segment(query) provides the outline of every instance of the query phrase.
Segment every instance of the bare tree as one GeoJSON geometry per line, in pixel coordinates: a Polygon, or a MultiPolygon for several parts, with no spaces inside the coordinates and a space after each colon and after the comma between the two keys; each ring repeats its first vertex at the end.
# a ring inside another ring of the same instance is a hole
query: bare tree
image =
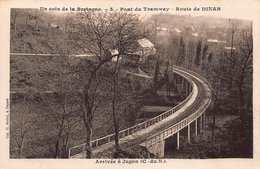
{"type": "MultiPolygon", "coordinates": [[[[12,133],[11,141],[14,140],[14,141],[11,146],[11,150],[14,149],[16,150],[16,157],[21,158],[25,157],[28,155],[26,151],[24,151],[28,146],[25,145],[28,140],[30,140],[30,133],[33,132],[32,130],[36,123],[37,119],[35,118],[35,114],[34,110],[29,108],[29,104],[28,98],[24,97],[23,100],[22,104],[27,106],[20,108],[19,110],[15,110],[12,112],[18,112],[12,115],[13,116],[18,116],[19,121],[11,121],[12,129],[11,127],[12,132],[11,135],[12,133]]],[[[15,107],[18,108],[20,107],[15,107]]]]}
{"type": "MultiPolygon", "coordinates": [[[[220,87],[221,86],[220,79],[220,68],[216,65],[210,64],[212,73],[209,73],[206,75],[210,76],[213,86],[212,85],[213,92],[212,90],[213,110],[213,122],[211,127],[212,133],[212,142],[214,142],[214,137],[216,122],[216,116],[219,110],[220,94],[221,94],[220,87]]],[[[218,64],[221,64],[221,60],[220,63],[218,64]]]]}
{"type": "Polygon", "coordinates": [[[234,19],[229,19],[229,28],[231,35],[231,43],[230,56],[228,57],[227,58],[229,62],[230,65],[229,66],[230,77],[229,78],[230,80],[229,84],[230,82],[229,86],[229,90],[231,90],[233,86],[234,75],[236,70],[235,71],[236,60],[236,56],[234,54],[234,37],[236,32],[237,32],[239,24],[239,21],[234,19]]]}
{"type": "Polygon", "coordinates": [[[22,18],[25,19],[25,28],[24,28],[27,32],[28,26],[28,21],[30,21],[30,19],[28,9],[17,9],[17,11],[19,11],[21,15],[22,18]]]}
{"type": "Polygon", "coordinates": [[[11,11],[11,19],[13,23],[14,29],[14,34],[16,34],[17,28],[16,29],[17,25],[17,21],[18,17],[21,17],[21,14],[19,10],[14,8],[12,8],[11,11]]]}
{"type": "Polygon", "coordinates": [[[45,14],[44,18],[46,25],[47,23],[48,31],[52,30],[51,29],[51,25],[53,21],[53,16],[52,15],[47,13],[48,14],[45,14]]]}
{"type": "Polygon", "coordinates": [[[28,14],[30,19],[35,21],[35,27],[37,31],[39,27],[39,22],[43,22],[42,18],[40,17],[42,17],[44,13],[43,14],[40,10],[36,9],[32,9],[28,11],[28,14]]]}
{"type": "Polygon", "coordinates": [[[185,44],[183,40],[183,38],[181,38],[180,41],[179,47],[178,52],[179,50],[178,55],[176,59],[176,64],[177,66],[181,66],[184,61],[185,61],[185,56],[186,58],[185,53],[185,44]]]}
{"type": "Polygon", "coordinates": [[[188,57],[189,55],[188,62],[188,68],[191,69],[192,69],[193,63],[192,65],[193,61],[193,55],[195,47],[195,44],[193,39],[191,39],[193,38],[189,39],[188,44],[188,57]]]}
{"type": "Polygon", "coordinates": [[[76,65],[69,58],[67,51],[67,37],[61,30],[53,29],[50,31],[46,32],[45,36],[40,38],[35,38],[40,45],[45,47],[45,49],[52,53],[56,54],[56,56],[52,56],[47,59],[45,58],[39,58],[32,67],[27,67],[31,69],[31,79],[33,83],[33,88],[43,93],[47,91],[54,92],[54,94],[44,95],[40,95],[41,101],[36,105],[44,112],[39,115],[41,120],[41,126],[46,130],[38,130],[41,136],[37,142],[37,146],[48,146],[52,153],[53,158],[67,157],[70,135],[71,132],[79,121],[78,111],[80,110],[77,103],[80,101],[76,97],[78,92],[78,85],[75,85],[78,78],[77,69],[75,69],[76,65]]]}
{"type": "Polygon", "coordinates": [[[47,76],[40,78],[48,81],[52,85],[49,85],[49,89],[56,92],[51,96],[44,96],[41,102],[42,106],[41,107],[44,111],[41,115],[41,119],[45,119],[44,123],[48,126],[46,127],[49,128],[53,138],[54,138],[53,143],[53,158],[63,157],[67,157],[68,147],[70,137],[70,133],[74,128],[79,121],[80,120],[78,114],[79,108],[77,105],[77,101],[74,96],[77,92],[77,87],[76,89],[74,85],[75,81],[74,74],[70,69],[70,66],[62,57],[58,56],[55,60],[52,65],[53,69],[49,72],[48,72],[47,76]],[[61,147],[61,142],[63,144],[61,147]]]}
{"type": "Polygon", "coordinates": [[[120,151],[119,142],[119,133],[121,124],[120,123],[120,119],[122,119],[122,112],[119,112],[125,109],[118,105],[118,104],[122,104],[118,99],[119,95],[117,94],[121,93],[119,96],[124,97],[120,91],[125,89],[122,89],[122,86],[120,86],[120,82],[122,77],[118,76],[120,75],[120,71],[123,67],[123,64],[121,67],[120,63],[120,59],[125,60],[127,56],[132,54],[136,48],[133,44],[136,44],[138,39],[142,37],[139,31],[140,22],[139,21],[137,15],[133,14],[117,12],[113,12],[111,16],[115,21],[116,19],[114,26],[116,29],[112,32],[112,36],[111,39],[115,49],[117,50],[118,54],[119,55],[114,57],[117,59],[115,59],[113,75],[113,79],[112,102],[111,104],[112,108],[112,113],[114,125],[115,139],[116,151],[118,152],[120,151]]]}
{"type": "MultiPolygon", "coordinates": [[[[86,67],[82,69],[82,83],[83,81],[82,90],[82,102],[81,106],[82,110],[82,117],[86,130],[87,135],[86,136],[86,158],[91,158],[91,144],[90,144],[92,133],[92,121],[94,117],[95,111],[99,103],[98,102],[99,85],[101,82],[98,74],[103,65],[105,65],[114,57],[118,57],[118,61],[121,56],[126,54],[132,53],[132,49],[130,45],[134,38],[133,30],[137,32],[134,28],[134,26],[128,23],[135,22],[136,18],[125,13],[124,14],[115,12],[96,13],[90,12],[84,12],[76,14],[78,23],[72,24],[72,29],[78,30],[78,32],[71,32],[70,37],[72,39],[72,43],[77,51],[87,53],[91,53],[93,61],[89,61],[83,58],[83,66],[86,67]],[[118,50],[118,54],[114,55],[109,54],[109,50],[114,49],[118,50]]],[[[116,69],[114,82],[116,82],[117,67],[116,69]]],[[[119,131],[116,125],[116,134],[119,131]]],[[[116,85],[114,89],[114,92],[116,92],[116,85]]],[[[115,121],[116,124],[116,118],[115,121]]]]}
{"type": "MultiPolygon", "coordinates": [[[[246,27],[246,28],[242,30],[241,35],[241,40],[239,46],[242,53],[241,59],[239,61],[241,65],[240,76],[238,83],[239,95],[240,104],[240,108],[242,111],[245,107],[244,100],[244,84],[246,80],[246,78],[245,78],[247,74],[250,75],[246,77],[252,77],[252,66],[251,68],[253,54],[253,42],[252,29],[252,25],[251,23],[250,27],[246,27]],[[249,64],[250,62],[251,64],[249,64]]],[[[249,83],[251,82],[252,85],[252,80],[250,79],[248,79],[249,83]]]]}

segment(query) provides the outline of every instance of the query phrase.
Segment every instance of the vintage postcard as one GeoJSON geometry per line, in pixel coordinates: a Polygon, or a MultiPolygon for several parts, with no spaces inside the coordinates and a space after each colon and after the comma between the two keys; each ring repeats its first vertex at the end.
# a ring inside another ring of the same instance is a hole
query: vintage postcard
{"type": "Polygon", "coordinates": [[[136,1],[117,1],[111,0],[85,1],[81,0],[69,1],[48,0],[44,1],[30,1],[0,1],[1,23],[0,31],[1,35],[0,48],[1,68],[0,75],[1,79],[0,162],[1,169],[18,168],[120,168],[124,167],[163,168],[259,168],[259,72],[259,54],[260,2],[256,0],[196,1],[183,0],[155,1],[144,0],[136,1]]]}

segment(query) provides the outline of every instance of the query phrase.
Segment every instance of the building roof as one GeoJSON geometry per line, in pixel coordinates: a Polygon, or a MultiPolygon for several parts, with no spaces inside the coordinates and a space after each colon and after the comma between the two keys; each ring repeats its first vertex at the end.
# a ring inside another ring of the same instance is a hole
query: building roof
{"type": "Polygon", "coordinates": [[[167,28],[161,28],[162,31],[167,31],[167,28]]]}
{"type": "Polygon", "coordinates": [[[174,29],[177,33],[181,33],[182,31],[181,32],[178,28],[174,28],[174,29]]]}
{"type": "Polygon", "coordinates": [[[112,50],[110,50],[112,56],[115,55],[119,54],[118,50],[114,49],[112,50]]]}
{"type": "Polygon", "coordinates": [[[148,39],[144,38],[142,39],[137,40],[137,41],[141,47],[145,48],[146,47],[154,47],[154,46],[148,39]]]}
{"type": "Polygon", "coordinates": [[[192,35],[197,37],[198,35],[198,33],[192,33],[192,35]]]}
{"type": "Polygon", "coordinates": [[[167,31],[167,28],[161,27],[156,27],[157,30],[166,31],[167,31]]]}
{"type": "Polygon", "coordinates": [[[226,43],[228,42],[226,41],[220,40],[220,41],[216,39],[207,39],[207,42],[218,43],[223,43],[221,44],[226,43]]]}
{"type": "Polygon", "coordinates": [[[227,41],[218,41],[218,43],[227,43],[227,41]]]}
{"type": "Polygon", "coordinates": [[[207,39],[207,42],[217,43],[220,42],[216,39],[207,39]]]}
{"type": "MultiPolygon", "coordinates": [[[[118,50],[114,49],[112,50],[110,50],[112,56],[114,55],[115,55],[119,54],[118,50]]],[[[121,60],[121,56],[120,59],[119,56],[116,56],[112,57],[112,62],[113,60],[115,63],[118,59],[119,57],[119,60],[121,60]]]]}
{"type": "MultiPolygon", "coordinates": [[[[231,47],[224,47],[224,49],[231,50],[231,48],[231,47]]],[[[235,50],[237,49],[235,48],[234,46],[232,49],[235,50]]]]}

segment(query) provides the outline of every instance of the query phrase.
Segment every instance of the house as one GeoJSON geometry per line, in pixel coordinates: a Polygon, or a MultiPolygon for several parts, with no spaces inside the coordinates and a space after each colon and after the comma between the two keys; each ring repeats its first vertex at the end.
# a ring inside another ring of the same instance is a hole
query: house
{"type": "MultiPolygon", "coordinates": [[[[232,47],[224,47],[224,49],[229,50],[231,50],[231,48],[232,47]]],[[[237,49],[235,48],[234,46],[232,49],[235,50],[237,49]]]]}
{"type": "MultiPolygon", "coordinates": [[[[136,41],[131,46],[131,52],[130,52],[127,54],[131,56],[131,59],[138,61],[146,61],[148,56],[151,54],[155,54],[156,52],[156,48],[155,50],[154,46],[148,39],[144,38],[136,41]],[[135,58],[137,59],[134,59],[135,58]]],[[[98,60],[97,55],[96,55],[93,53],[84,53],[80,54],[73,54],[69,55],[69,57],[76,58],[86,58],[89,60],[96,61],[98,60]]],[[[111,49],[104,52],[108,52],[108,56],[112,58],[111,61],[113,62],[117,61],[118,57],[119,56],[116,56],[112,57],[114,55],[118,55],[119,53],[120,52],[116,49],[111,49]]],[[[120,61],[123,58],[119,58],[120,61]]]]}
{"type": "Polygon", "coordinates": [[[192,36],[197,37],[199,36],[198,33],[192,33],[192,36]]]}
{"type": "MultiPolygon", "coordinates": [[[[110,52],[111,56],[116,55],[120,54],[119,53],[118,50],[114,49],[112,50],[110,50],[110,52]]],[[[112,57],[111,61],[114,62],[116,62],[118,59],[118,56],[114,56],[116,57],[112,57]]],[[[121,60],[121,56],[119,59],[120,60],[121,60]]]]}
{"type": "Polygon", "coordinates": [[[168,29],[166,28],[156,27],[156,34],[160,36],[164,36],[168,35],[168,29]]]}
{"type": "Polygon", "coordinates": [[[173,29],[177,32],[175,33],[180,33],[183,32],[178,29],[180,28],[175,28],[173,29]]]}
{"type": "Polygon", "coordinates": [[[221,40],[219,40],[218,43],[219,46],[223,46],[227,44],[227,41],[221,40]]]}
{"type": "Polygon", "coordinates": [[[226,44],[228,42],[226,41],[214,39],[207,39],[207,42],[210,44],[214,46],[217,45],[222,46],[226,44]]]}
{"type": "Polygon", "coordinates": [[[145,38],[137,40],[136,52],[133,54],[139,55],[140,57],[139,61],[146,61],[147,59],[150,54],[155,54],[156,52],[156,48],[155,50],[154,46],[148,39],[145,38]]]}
{"type": "Polygon", "coordinates": [[[210,43],[217,44],[218,42],[218,40],[216,39],[207,39],[207,42],[210,43]]]}

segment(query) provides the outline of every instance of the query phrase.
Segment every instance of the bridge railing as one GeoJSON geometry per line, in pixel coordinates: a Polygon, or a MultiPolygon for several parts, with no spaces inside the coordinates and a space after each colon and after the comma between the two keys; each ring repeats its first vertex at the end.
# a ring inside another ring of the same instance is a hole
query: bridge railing
{"type": "MultiPolygon", "coordinates": [[[[120,131],[119,134],[119,139],[127,136],[149,127],[170,116],[175,112],[182,108],[190,99],[194,92],[194,83],[189,77],[178,73],[181,76],[187,80],[192,86],[192,90],[188,97],[183,101],[179,104],[171,109],[159,115],[144,122],[140,123],[136,125],[120,131]]],[[[111,134],[104,137],[91,141],[91,147],[94,148],[103,145],[112,141],[114,141],[115,137],[115,134],[111,134]]],[[[83,143],[83,144],[69,148],[69,158],[74,155],[85,151],[86,147],[86,143],[83,143]]]]}
{"type": "Polygon", "coordinates": [[[192,71],[188,69],[187,69],[177,66],[174,65],[174,67],[178,68],[179,69],[183,70],[191,74],[196,75],[194,76],[201,78],[199,79],[203,79],[203,81],[210,89],[210,91],[212,91],[212,87],[210,83],[202,76],[196,72],[192,71]]]}
{"type": "Polygon", "coordinates": [[[209,105],[211,101],[211,99],[207,100],[206,100],[203,106],[193,114],[187,117],[176,124],[167,129],[149,137],[146,139],[145,144],[146,147],[150,146],[158,142],[162,141],[167,138],[171,136],[179,131],[191,123],[203,114],[209,105]]]}
{"type": "MultiPolygon", "coordinates": [[[[208,95],[204,101],[203,105],[196,111],[192,114],[169,128],[162,131],[151,136],[147,138],[145,142],[145,146],[148,147],[169,137],[176,133],[191,123],[203,114],[208,107],[211,102],[211,95],[210,93],[206,93],[206,95],[208,95]]],[[[195,72],[187,71],[189,72],[196,75],[197,76],[204,80],[204,81],[209,88],[206,92],[210,92],[211,90],[211,86],[209,82],[207,80],[196,73],[195,72]]],[[[186,70],[182,68],[183,70],[188,71],[186,70]]]]}

